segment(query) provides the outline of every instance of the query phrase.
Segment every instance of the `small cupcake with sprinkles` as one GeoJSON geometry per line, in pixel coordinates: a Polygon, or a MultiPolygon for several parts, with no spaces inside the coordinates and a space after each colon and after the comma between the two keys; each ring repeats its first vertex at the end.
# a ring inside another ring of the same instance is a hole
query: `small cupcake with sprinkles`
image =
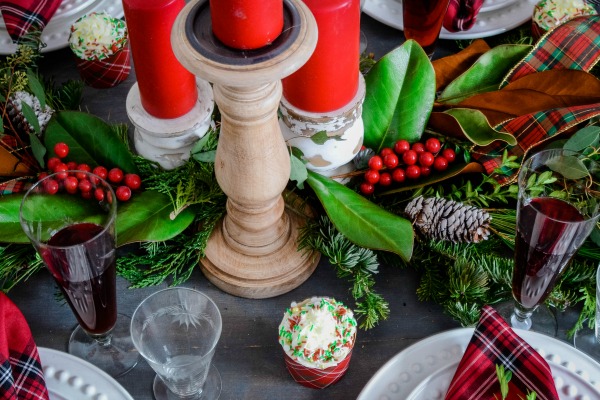
{"type": "Polygon", "coordinates": [[[357,324],[352,311],[334,299],[326,297],[314,297],[298,303],[293,302],[284,314],[283,320],[279,326],[279,342],[284,350],[286,366],[293,378],[302,385],[314,388],[324,388],[338,381],[344,374],[348,367],[357,332],[357,324]]]}
{"type": "Polygon", "coordinates": [[[130,57],[127,29],[124,21],[111,17],[107,12],[95,12],[80,17],[70,28],[69,45],[76,59],[81,78],[90,86],[96,88],[107,88],[115,86],[127,78],[131,70],[130,57]]]}
{"type": "Polygon", "coordinates": [[[597,14],[596,8],[585,0],[540,0],[534,8],[532,19],[532,31],[533,37],[537,40],[547,32],[559,25],[560,25],[575,17],[591,15],[597,14]]]}

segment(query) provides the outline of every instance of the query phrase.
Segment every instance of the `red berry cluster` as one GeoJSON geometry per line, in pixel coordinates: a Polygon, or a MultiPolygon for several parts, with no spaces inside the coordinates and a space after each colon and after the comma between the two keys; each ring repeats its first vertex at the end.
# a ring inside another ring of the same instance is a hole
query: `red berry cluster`
{"type": "Polygon", "coordinates": [[[52,194],[56,194],[62,186],[67,193],[74,194],[79,192],[83,198],[90,198],[93,196],[98,201],[103,201],[106,195],[104,190],[100,187],[97,187],[92,191],[97,182],[91,182],[85,172],[90,172],[103,179],[116,187],[115,194],[118,201],[127,201],[131,198],[133,190],[141,189],[141,178],[136,174],[125,174],[120,168],[113,168],[110,170],[103,166],[97,166],[93,169],[86,163],[79,164],[75,161],[63,162],[63,159],[67,157],[70,149],[66,143],[61,142],[54,145],[54,152],[56,156],[49,159],[47,164],[48,172],[43,172],[38,175],[38,180],[42,180],[50,174],[55,174],[58,180],[52,179],[46,181],[44,188],[47,193],[52,194]],[[82,171],[71,173],[66,171],[82,171]]]}
{"type": "Polygon", "coordinates": [[[411,144],[405,140],[399,140],[395,143],[393,148],[383,148],[379,154],[371,157],[368,162],[369,169],[364,173],[364,180],[360,186],[360,191],[365,195],[373,194],[377,185],[384,187],[391,186],[394,182],[402,183],[408,180],[415,181],[422,177],[428,177],[434,171],[440,172],[446,170],[456,157],[454,150],[447,148],[442,149],[442,143],[436,138],[428,138],[425,143],[419,142],[411,144]]]}

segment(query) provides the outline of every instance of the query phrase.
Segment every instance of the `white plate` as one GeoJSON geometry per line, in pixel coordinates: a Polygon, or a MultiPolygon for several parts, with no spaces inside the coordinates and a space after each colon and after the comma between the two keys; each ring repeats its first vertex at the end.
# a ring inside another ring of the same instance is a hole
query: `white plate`
{"type": "MultiPolygon", "coordinates": [[[[100,12],[105,11],[110,15],[116,18],[120,18],[124,16],[122,0],[62,0],[61,4],[45,28],[42,33],[42,40],[47,46],[42,50],[43,52],[56,50],[67,46],[71,25],[82,16],[95,11],[100,12]]],[[[17,47],[12,41],[2,18],[0,18],[0,54],[11,54],[15,52],[17,47]]]]}
{"type": "MultiPolygon", "coordinates": [[[[369,381],[359,395],[358,400],[439,400],[443,399],[456,369],[474,332],[474,328],[462,328],[441,333],[420,341],[400,352],[386,363],[369,381]]],[[[559,396],[563,400],[587,400],[600,399],[600,365],[589,357],[566,343],[539,333],[515,330],[518,335],[529,343],[540,355],[544,357],[550,366],[559,396]]]]}
{"type": "Polygon", "coordinates": [[[50,400],[133,400],[129,393],[114,379],[103,371],[88,362],[69,354],[52,349],[40,347],[38,349],[45,376],[46,383],[50,396],[50,400]]]}
{"type": "Polygon", "coordinates": [[[509,6],[519,0],[485,0],[482,5],[480,12],[487,12],[492,11],[509,6]]]}
{"type": "MultiPolygon", "coordinates": [[[[479,12],[475,25],[469,31],[449,32],[443,28],[440,34],[440,38],[445,39],[474,39],[497,35],[519,26],[527,21],[531,19],[534,7],[538,0],[520,0],[488,12],[479,12]]],[[[403,28],[403,19],[402,4],[400,0],[367,0],[363,10],[366,14],[384,24],[402,30],[403,28]]]]}

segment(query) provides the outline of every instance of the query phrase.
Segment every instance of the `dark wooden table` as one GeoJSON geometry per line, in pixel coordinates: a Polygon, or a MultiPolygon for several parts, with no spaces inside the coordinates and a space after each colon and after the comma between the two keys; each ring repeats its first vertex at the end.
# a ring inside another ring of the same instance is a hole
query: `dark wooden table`
{"type": "MultiPolygon", "coordinates": [[[[348,305],[353,306],[349,283],[336,277],[332,267],[323,259],[314,274],[300,287],[286,294],[271,299],[253,300],[235,297],[221,291],[207,281],[198,268],[189,281],[182,285],[204,291],[218,304],[223,318],[223,332],[213,361],[221,373],[223,388],[221,399],[355,399],[369,379],[395,354],[423,338],[442,331],[460,327],[438,305],[419,301],[415,293],[419,278],[414,270],[392,265],[383,265],[377,277],[376,290],[390,302],[390,318],[369,331],[360,330],[349,368],[345,377],[335,385],[324,390],[308,389],[294,382],[285,368],[277,330],[285,309],[293,301],[316,295],[332,296],[348,305]]],[[[50,275],[45,270],[9,292],[9,296],[20,308],[28,321],[38,346],[66,351],[69,336],[77,321],[67,305],[56,301],[54,295],[57,290],[50,275]]],[[[128,122],[125,106],[125,99],[130,87],[136,80],[133,72],[126,81],[115,88],[100,90],[86,88],[83,109],[110,122],[128,122]]],[[[403,42],[403,33],[364,16],[362,28],[368,38],[368,50],[378,58],[403,42]]],[[[155,375],[145,361],[141,360],[131,372],[118,380],[136,400],[152,399],[152,381],[155,375]]],[[[44,76],[54,76],[56,82],[78,77],[69,49],[46,53],[40,64],[44,76]]],[[[145,297],[166,285],[141,289],[129,289],[126,280],[118,279],[118,304],[120,313],[131,315],[136,307],[145,297]]],[[[456,52],[458,48],[454,41],[440,40],[436,57],[456,52]]],[[[559,315],[561,326],[560,336],[564,338],[564,329],[571,326],[574,316],[572,312],[559,315]]]]}

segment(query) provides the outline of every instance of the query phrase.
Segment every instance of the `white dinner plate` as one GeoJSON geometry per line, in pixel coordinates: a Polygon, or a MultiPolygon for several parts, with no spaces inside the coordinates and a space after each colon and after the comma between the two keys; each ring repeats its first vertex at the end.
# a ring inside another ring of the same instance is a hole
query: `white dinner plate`
{"type": "MultiPolygon", "coordinates": [[[[538,0],[520,0],[507,4],[497,3],[501,6],[488,11],[479,13],[475,24],[472,28],[466,31],[454,32],[450,32],[443,28],[440,34],[440,38],[445,39],[473,39],[486,37],[497,35],[519,26],[527,21],[531,19],[534,7],[538,0]]],[[[403,28],[403,16],[401,0],[367,0],[363,10],[366,14],[384,24],[402,30],[403,28]]],[[[499,2],[509,0],[496,0],[499,2]]]]}
{"type": "Polygon", "coordinates": [[[480,10],[480,12],[487,12],[496,10],[502,8],[506,7],[520,0],[484,0],[484,1],[480,10]]]}
{"type": "MultiPolygon", "coordinates": [[[[113,17],[120,18],[124,16],[122,0],[62,0],[61,4],[58,8],[56,12],[42,32],[42,41],[47,45],[41,52],[51,51],[66,47],[68,43],[71,25],[82,16],[92,12],[101,12],[105,11],[113,17]]],[[[17,47],[12,41],[2,18],[0,18],[0,54],[11,54],[15,52],[17,47]]]]}
{"type": "MultiPolygon", "coordinates": [[[[358,400],[439,400],[443,399],[466,348],[474,332],[474,328],[463,328],[444,332],[422,340],[403,350],[383,365],[369,381],[359,395],[358,400]]],[[[561,400],[591,400],[600,399],[600,365],[588,356],[566,343],[542,334],[519,330],[514,331],[531,345],[548,363],[551,369],[557,390],[561,400]]]]}
{"type": "Polygon", "coordinates": [[[38,349],[50,398],[50,400],[133,400],[130,394],[115,380],[108,374],[84,360],[63,352],[47,348],[39,347],[38,349]]]}

